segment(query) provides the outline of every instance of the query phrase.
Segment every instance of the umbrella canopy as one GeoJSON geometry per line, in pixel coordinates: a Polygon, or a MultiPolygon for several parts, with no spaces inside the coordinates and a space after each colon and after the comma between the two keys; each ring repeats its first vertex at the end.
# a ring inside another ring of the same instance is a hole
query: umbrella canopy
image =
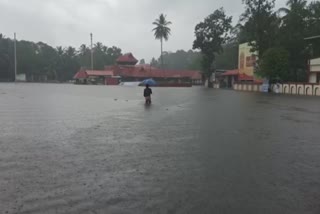
{"type": "Polygon", "coordinates": [[[142,81],[141,85],[148,85],[153,86],[157,85],[156,81],[152,79],[147,79],[143,81],[142,81]]]}

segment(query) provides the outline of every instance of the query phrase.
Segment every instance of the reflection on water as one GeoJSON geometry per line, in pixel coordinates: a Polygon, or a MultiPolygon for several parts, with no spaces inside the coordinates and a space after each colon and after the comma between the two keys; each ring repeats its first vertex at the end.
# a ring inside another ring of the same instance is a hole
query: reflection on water
{"type": "Polygon", "coordinates": [[[219,90],[209,90],[198,87],[182,89],[164,88],[154,88],[153,105],[145,106],[141,88],[32,84],[0,84],[0,202],[0,213],[215,213],[318,213],[320,209],[320,164],[319,130],[320,126],[320,99],[308,97],[278,96],[219,90]]]}

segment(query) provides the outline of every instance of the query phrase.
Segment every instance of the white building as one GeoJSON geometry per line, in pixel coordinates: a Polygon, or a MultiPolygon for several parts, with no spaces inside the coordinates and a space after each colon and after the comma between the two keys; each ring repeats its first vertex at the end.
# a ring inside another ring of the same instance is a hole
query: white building
{"type": "Polygon", "coordinates": [[[26,82],[26,74],[22,73],[21,74],[17,74],[16,77],[16,81],[19,82],[26,82]]]}
{"type": "Polygon", "coordinates": [[[312,84],[319,83],[320,83],[320,58],[316,58],[318,59],[314,59],[310,60],[310,68],[309,79],[309,83],[314,83],[312,84]]]}

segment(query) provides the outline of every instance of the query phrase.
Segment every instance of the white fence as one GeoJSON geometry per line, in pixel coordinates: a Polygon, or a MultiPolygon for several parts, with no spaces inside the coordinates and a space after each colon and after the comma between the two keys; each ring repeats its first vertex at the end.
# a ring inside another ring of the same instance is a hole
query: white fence
{"type": "MultiPolygon", "coordinates": [[[[272,90],[275,92],[283,94],[297,95],[312,96],[320,96],[320,84],[299,83],[285,83],[283,84],[276,84],[271,86],[272,90]]],[[[235,83],[233,87],[235,89],[233,90],[244,91],[261,92],[262,90],[262,86],[261,84],[249,83],[235,83]]]]}

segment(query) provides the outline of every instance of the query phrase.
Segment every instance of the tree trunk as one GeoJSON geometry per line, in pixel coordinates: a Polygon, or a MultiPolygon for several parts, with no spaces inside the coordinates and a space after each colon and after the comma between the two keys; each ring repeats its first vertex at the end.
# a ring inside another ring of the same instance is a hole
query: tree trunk
{"type": "Polygon", "coordinates": [[[161,45],[161,67],[163,70],[163,38],[160,39],[161,45]]]}

